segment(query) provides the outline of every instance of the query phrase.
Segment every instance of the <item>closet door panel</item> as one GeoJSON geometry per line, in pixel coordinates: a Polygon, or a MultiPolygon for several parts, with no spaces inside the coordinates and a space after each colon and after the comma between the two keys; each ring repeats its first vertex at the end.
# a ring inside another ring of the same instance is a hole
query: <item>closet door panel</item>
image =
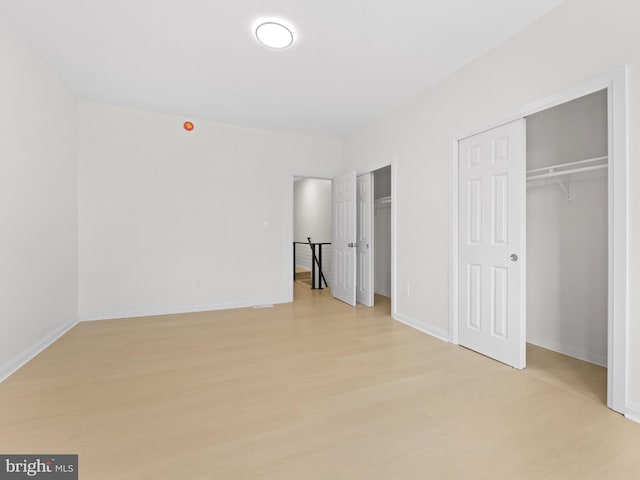
{"type": "Polygon", "coordinates": [[[525,172],[525,120],[519,120],[462,140],[459,145],[459,247],[458,256],[459,344],[518,368],[525,367],[525,303],[524,258],[525,172]]]}

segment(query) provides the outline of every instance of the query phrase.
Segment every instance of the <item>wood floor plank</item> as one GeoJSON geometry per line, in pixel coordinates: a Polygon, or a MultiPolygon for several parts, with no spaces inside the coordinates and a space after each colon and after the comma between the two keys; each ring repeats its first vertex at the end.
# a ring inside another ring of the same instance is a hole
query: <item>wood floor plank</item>
{"type": "Polygon", "coordinates": [[[82,323],[0,385],[0,451],[4,453],[79,453],[82,479],[351,479],[602,479],[640,478],[640,427],[606,408],[606,369],[528,345],[528,368],[521,372],[463,348],[447,344],[390,319],[388,299],[377,297],[377,308],[350,307],[331,298],[329,290],[315,291],[296,281],[296,302],[265,309],[246,309],[82,323]]]}

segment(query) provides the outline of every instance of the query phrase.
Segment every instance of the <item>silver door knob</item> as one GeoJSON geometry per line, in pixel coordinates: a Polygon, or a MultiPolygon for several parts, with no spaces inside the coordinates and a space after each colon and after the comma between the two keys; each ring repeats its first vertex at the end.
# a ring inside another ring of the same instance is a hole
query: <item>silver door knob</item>
{"type": "Polygon", "coordinates": [[[358,246],[358,244],[353,242],[349,242],[347,247],[354,248],[358,246]]]}
{"type": "Polygon", "coordinates": [[[518,255],[514,253],[510,255],[510,260],[513,262],[517,262],[518,258],[518,255]]]}

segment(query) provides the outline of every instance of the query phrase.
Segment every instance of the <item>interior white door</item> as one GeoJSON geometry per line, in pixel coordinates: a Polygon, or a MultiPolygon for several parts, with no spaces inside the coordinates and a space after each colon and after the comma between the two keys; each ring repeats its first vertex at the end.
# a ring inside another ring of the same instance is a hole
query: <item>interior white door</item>
{"type": "Polygon", "coordinates": [[[370,307],[374,306],[373,275],[373,260],[372,256],[373,248],[373,234],[372,230],[373,212],[373,173],[368,173],[357,177],[357,267],[356,296],[357,302],[370,307]]]}
{"type": "Polygon", "coordinates": [[[333,179],[332,195],[333,227],[332,245],[333,249],[333,263],[332,296],[355,307],[356,301],[356,236],[357,232],[356,223],[357,219],[356,210],[356,172],[348,172],[333,179]]]}
{"type": "Polygon", "coordinates": [[[525,120],[521,119],[459,141],[459,283],[458,290],[459,308],[458,322],[459,344],[517,368],[524,368],[526,364],[525,272],[526,158],[526,137],[525,120]]]}

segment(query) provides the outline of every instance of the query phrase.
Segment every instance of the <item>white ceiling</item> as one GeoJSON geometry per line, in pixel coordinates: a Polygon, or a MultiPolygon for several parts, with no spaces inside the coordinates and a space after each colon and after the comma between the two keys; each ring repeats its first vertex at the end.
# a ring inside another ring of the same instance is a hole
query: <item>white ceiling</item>
{"type": "Polygon", "coordinates": [[[139,0],[0,0],[0,9],[61,76],[79,98],[139,108],[188,115],[248,126],[330,136],[343,136],[374,121],[461,67],[562,2],[562,0],[139,0]],[[256,20],[263,19],[286,19],[298,32],[293,47],[280,51],[267,49],[255,40],[252,29],[256,20]]]}

